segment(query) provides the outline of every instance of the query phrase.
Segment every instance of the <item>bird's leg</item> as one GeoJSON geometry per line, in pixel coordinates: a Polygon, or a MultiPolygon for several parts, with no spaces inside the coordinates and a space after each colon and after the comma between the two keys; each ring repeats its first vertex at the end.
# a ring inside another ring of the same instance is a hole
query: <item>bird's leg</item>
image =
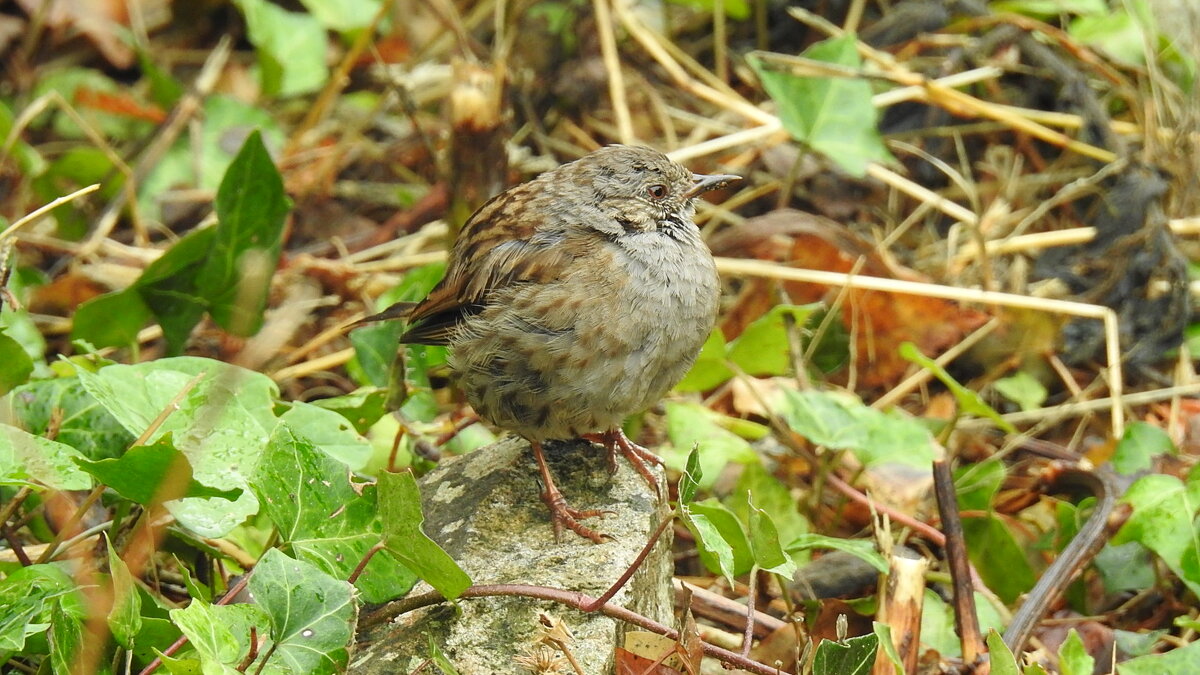
{"type": "Polygon", "coordinates": [[[611,538],[577,522],[581,519],[601,516],[606,512],[602,510],[577,510],[568,505],[565,498],[554,482],[543,453],[541,443],[530,441],[545,489],[540,496],[550,510],[556,541],[561,541],[561,533],[564,525],[580,536],[591,540],[597,544],[611,538]]]}
{"type": "Polygon", "coordinates": [[[647,462],[660,466],[664,466],[662,460],[649,450],[632,442],[619,427],[608,431],[583,435],[583,439],[603,444],[609,453],[610,468],[615,474],[616,466],[616,455],[618,451],[628,460],[633,467],[656,492],[661,494],[661,487],[647,465],[647,462]]]}

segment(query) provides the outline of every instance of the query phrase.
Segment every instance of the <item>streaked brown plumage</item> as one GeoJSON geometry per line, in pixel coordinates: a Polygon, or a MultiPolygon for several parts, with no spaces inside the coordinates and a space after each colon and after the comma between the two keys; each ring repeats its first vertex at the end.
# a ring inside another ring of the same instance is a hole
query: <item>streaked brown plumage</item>
{"type": "Polygon", "coordinates": [[[604,537],[578,522],[600,512],[571,509],[555,486],[542,454],[543,441],[583,437],[602,443],[613,453],[619,450],[650,483],[658,487],[643,460],[658,461],[653,454],[629,441],[619,429],[624,417],[651,406],[686,373],[715,322],[719,288],[714,262],[692,221],[694,196],[738,178],[734,176],[697,176],[654,149],[611,145],[502,193],[481,207],[466,223],[453,249],[445,278],[411,312],[403,343],[447,345],[458,385],[481,418],[530,440],[546,487],[543,497],[551,509],[556,535],[564,525],[597,543],[604,537]]]}

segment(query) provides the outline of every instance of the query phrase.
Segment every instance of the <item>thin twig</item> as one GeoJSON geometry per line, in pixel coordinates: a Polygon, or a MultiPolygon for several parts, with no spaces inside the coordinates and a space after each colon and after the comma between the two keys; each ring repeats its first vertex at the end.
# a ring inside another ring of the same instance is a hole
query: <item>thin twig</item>
{"type": "MultiPolygon", "coordinates": [[[[512,596],[525,597],[556,602],[578,609],[594,604],[594,599],[582,593],[540,586],[518,584],[474,585],[460,594],[459,599],[485,597],[512,596]]],[[[385,606],[372,615],[365,617],[360,627],[367,627],[378,624],[405,613],[444,602],[445,598],[437,590],[419,595],[407,597],[385,606]]],[[[679,632],[630,610],[610,603],[606,603],[598,609],[603,614],[675,640],[679,640],[679,632]]],[[[777,669],[707,643],[702,643],[704,654],[722,662],[748,671],[757,675],[779,675],[777,669]]]]}

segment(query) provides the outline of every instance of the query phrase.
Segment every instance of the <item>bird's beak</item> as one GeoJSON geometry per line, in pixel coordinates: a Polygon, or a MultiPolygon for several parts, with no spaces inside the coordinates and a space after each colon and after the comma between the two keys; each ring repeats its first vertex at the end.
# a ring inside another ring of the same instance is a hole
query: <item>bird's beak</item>
{"type": "Polygon", "coordinates": [[[685,198],[692,198],[709,191],[725,187],[731,183],[742,180],[742,177],[735,175],[709,175],[693,174],[693,179],[694,183],[691,189],[685,193],[685,198]]]}

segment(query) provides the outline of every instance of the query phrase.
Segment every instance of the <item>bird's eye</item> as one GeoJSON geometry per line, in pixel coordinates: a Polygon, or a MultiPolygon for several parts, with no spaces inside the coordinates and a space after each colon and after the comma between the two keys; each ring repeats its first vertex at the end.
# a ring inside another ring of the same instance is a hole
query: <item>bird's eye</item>
{"type": "Polygon", "coordinates": [[[666,197],[668,192],[666,186],[658,183],[647,188],[647,192],[650,197],[654,199],[662,199],[666,197]]]}

